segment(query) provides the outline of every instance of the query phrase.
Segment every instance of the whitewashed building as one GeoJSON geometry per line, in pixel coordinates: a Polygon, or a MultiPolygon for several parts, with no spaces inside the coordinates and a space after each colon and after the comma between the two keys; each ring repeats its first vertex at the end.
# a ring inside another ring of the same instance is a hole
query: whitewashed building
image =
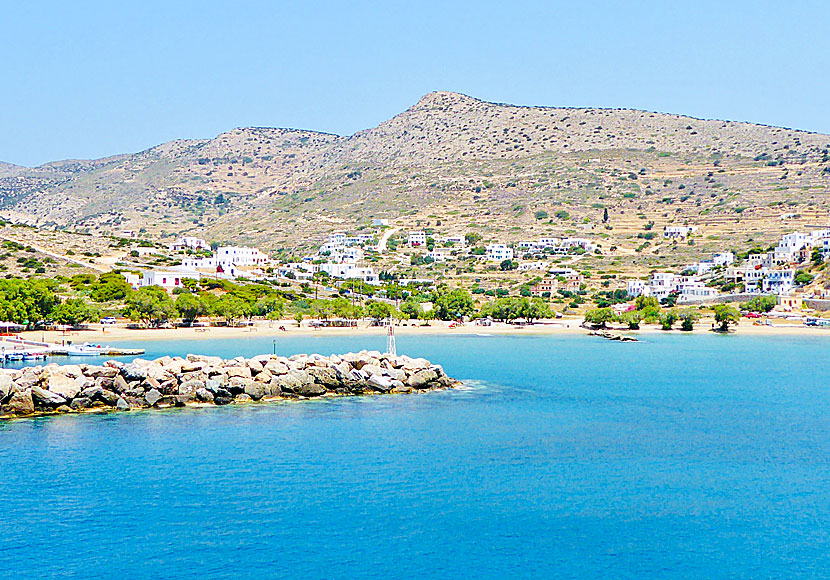
{"type": "Polygon", "coordinates": [[[488,244],[486,247],[485,258],[489,261],[497,261],[512,260],[514,256],[513,249],[504,244],[488,244]]]}
{"type": "Polygon", "coordinates": [[[172,289],[183,286],[183,280],[187,278],[190,279],[199,280],[201,276],[198,272],[185,270],[150,270],[142,272],[142,276],[140,286],[144,287],[151,286],[159,286],[166,289],[172,289]]]}
{"type": "Polygon", "coordinates": [[[647,282],[642,280],[628,280],[626,283],[626,289],[628,296],[635,298],[641,296],[651,296],[651,289],[647,282]]]}
{"type": "Polygon", "coordinates": [[[448,261],[452,256],[452,251],[447,248],[435,248],[431,251],[427,252],[426,257],[431,259],[435,262],[439,262],[439,263],[448,261]]]}
{"type": "Polygon", "coordinates": [[[410,247],[419,247],[426,246],[427,240],[427,234],[423,231],[413,231],[408,234],[408,243],[410,247]]]}
{"type": "Polygon", "coordinates": [[[677,238],[684,239],[693,233],[697,231],[697,226],[666,226],[663,233],[663,237],[667,239],[677,238]]]}
{"type": "Polygon", "coordinates": [[[183,236],[176,239],[176,240],[168,246],[171,251],[189,250],[199,250],[210,251],[211,249],[210,245],[204,239],[196,237],[183,236]]]}

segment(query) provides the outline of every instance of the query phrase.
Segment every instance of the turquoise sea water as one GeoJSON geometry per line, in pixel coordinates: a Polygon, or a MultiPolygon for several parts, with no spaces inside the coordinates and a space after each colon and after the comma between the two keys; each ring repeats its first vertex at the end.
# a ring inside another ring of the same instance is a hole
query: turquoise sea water
{"type": "MultiPolygon", "coordinates": [[[[442,363],[450,375],[467,380],[469,388],[421,395],[351,398],[180,411],[152,411],[102,416],[67,416],[0,423],[0,576],[13,578],[383,578],[827,578],[830,569],[830,340],[820,338],[657,335],[623,344],[584,337],[398,337],[399,351],[442,363]]],[[[228,341],[146,342],[147,357],[192,352],[230,356],[272,352],[271,338],[228,341]]],[[[383,349],[384,337],[330,338],[279,339],[279,354],[383,349]]]]}

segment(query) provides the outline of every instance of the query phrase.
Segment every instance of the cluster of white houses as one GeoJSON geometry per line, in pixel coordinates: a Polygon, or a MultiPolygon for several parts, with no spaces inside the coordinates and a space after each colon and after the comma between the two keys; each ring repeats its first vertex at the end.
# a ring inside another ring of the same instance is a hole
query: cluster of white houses
{"type": "MultiPolygon", "coordinates": [[[[594,252],[598,247],[590,240],[582,238],[561,238],[549,237],[534,241],[524,241],[511,245],[500,243],[490,243],[485,246],[484,260],[501,262],[507,260],[513,260],[517,254],[535,256],[541,256],[545,254],[559,254],[563,255],[572,253],[578,248],[586,252],[594,252]]],[[[453,256],[458,254],[458,250],[465,249],[467,244],[464,236],[457,235],[435,236],[433,248],[425,256],[436,262],[445,262],[453,256]]],[[[407,243],[410,248],[427,247],[429,235],[424,231],[412,231],[407,234],[407,243]]],[[[538,269],[534,266],[526,266],[521,269],[538,269]]]]}
{"type": "Polygon", "coordinates": [[[633,297],[642,295],[653,296],[661,300],[676,293],[678,303],[701,301],[718,295],[718,290],[706,286],[700,277],[716,270],[723,271],[726,280],[743,286],[743,292],[750,294],[774,294],[785,297],[795,291],[796,264],[808,261],[813,251],[819,250],[825,258],[830,251],[830,229],[822,229],[807,233],[797,232],[784,235],[773,249],[765,253],[751,254],[740,265],[734,265],[735,257],[731,252],[716,253],[711,260],[705,260],[686,267],[682,274],[658,272],[652,273],[648,281],[630,279],[627,283],[627,293],[633,297]]]}
{"type": "Polygon", "coordinates": [[[546,253],[559,254],[568,254],[579,248],[589,253],[594,251],[598,248],[592,241],[584,238],[567,238],[545,237],[537,241],[521,241],[516,244],[516,249],[525,254],[542,254],[546,253]]]}

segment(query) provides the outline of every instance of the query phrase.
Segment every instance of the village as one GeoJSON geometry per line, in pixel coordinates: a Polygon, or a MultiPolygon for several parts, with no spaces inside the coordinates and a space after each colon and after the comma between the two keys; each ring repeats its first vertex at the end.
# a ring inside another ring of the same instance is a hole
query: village
{"type": "MultiPolygon", "coordinates": [[[[582,237],[547,237],[510,243],[484,240],[477,234],[427,231],[419,229],[390,228],[388,220],[375,220],[371,227],[357,233],[335,232],[320,240],[317,252],[287,260],[272,258],[258,248],[228,245],[212,246],[203,238],[183,236],[168,245],[169,257],[178,264],[138,271],[126,269],[121,272],[133,288],[157,285],[169,291],[185,286],[185,280],[216,279],[292,283],[325,282],[330,291],[344,286],[355,289],[354,282],[377,287],[391,280],[402,286],[430,287],[437,283],[429,274],[431,266],[458,266],[458,272],[473,273],[472,293],[499,297],[508,292],[482,291],[482,273],[531,274],[530,282],[523,285],[521,295],[562,301],[574,308],[587,300],[569,300],[598,290],[605,296],[615,295],[612,305],[620,311],[640,296],[654,297],[663,305],[701,305],[729,302],[742,302],[761,295],[775,296],[778,310],[797,313],[806,308],[821,310],[830,309],[830,289],[812,283],[816,275],[805,273],[804,267],[822,265],[830,252],[830,228],[784,234],[775,246],[765,250],[754,248],[740,254],[725,250],[675,271],[652,271],[643,277],[606,276],[600,288],[593,288],[578,264],[583,257],[603,254],[602,242],[582,237]],[[381,271],[375,265],[382,261],[388,265],[381,271]],[[410,277],[395,274],[396,266],[410,277]],[[419,275],[411,275],[417,265],[419,275]]],[[[662,236],[667,241],[686,240],[698,232],[697,226],[665,226],[662,236]]]]}

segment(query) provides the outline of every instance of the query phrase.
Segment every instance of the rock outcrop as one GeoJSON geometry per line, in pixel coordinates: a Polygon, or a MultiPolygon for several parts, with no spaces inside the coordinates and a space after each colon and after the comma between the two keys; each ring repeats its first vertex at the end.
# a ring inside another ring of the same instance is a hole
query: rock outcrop
{"type": "Polygon", "coordinates": [[[409,393],[453,387],[457,382],[445,374],[441,366],[431,364],[428,360],[363,351],[341,355],[295,355],[289,358],[269,355],[225,360],[221,358],[189,354],[186,358],[166,356],[155,360],[136,359],[127,364],[112,360],[100,365],[50,365],[19,369],[0,369],[0,418],[86,411],[119,411],[155,407],[182,407],[190,405],[220,405],[250,403],[280,399],[310,398],[331,395],[409,393]]]}

